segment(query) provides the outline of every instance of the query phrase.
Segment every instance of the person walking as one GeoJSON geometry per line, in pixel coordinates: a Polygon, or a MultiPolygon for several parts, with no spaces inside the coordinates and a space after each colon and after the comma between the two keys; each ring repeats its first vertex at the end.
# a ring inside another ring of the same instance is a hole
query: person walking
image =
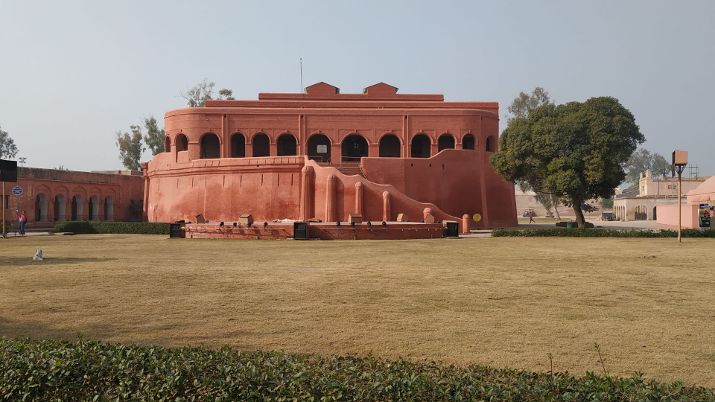
{"type": "Polygon", "coordinates": [[[26,235],[25,234],[25,228],[27,221],[27,217],[24,210],[22,211],[16,211],[18,218],[18,233],[22,236],[26,235]]]}
{"type": "Polygon", "coordinates": [[[528,215],[530,220],[529,223],[536,223],[534,219],[535,215],[535,211],[529,211],[528,215]]]}

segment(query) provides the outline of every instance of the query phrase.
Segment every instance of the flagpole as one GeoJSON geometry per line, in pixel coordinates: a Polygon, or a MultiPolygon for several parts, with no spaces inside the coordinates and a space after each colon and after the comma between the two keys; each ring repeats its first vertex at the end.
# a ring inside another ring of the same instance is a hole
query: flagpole
{"type": "Polygon", "coordinates": [[[300,61],[300,92],[302,93],[304,92],[303,81],[303,61],[301,56],[300,61]]]}

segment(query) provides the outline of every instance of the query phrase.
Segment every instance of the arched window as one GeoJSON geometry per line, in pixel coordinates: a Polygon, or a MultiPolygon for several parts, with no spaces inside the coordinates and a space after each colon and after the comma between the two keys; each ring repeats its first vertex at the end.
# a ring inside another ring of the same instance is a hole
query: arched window
{"type": "Polygon", "coordinates": [[[171,150],[171,138],[168,136],[165,137],[165,141],[164,148],[165,146],[164,152],[170,152],[171,150]]]}
{"type": "Polygon", "coordinates": [[[88,219],[91,220],[98,220],[99,216],[99,204],[98,197],[96,196],[90,196],[88,202],[88,219]]]}
{"type": "Polygon", "coordinates": [[[47,221],[48,217],[48,197],[43,193],[39,193],[41,194],[37,194],[35,204],[35,220],[38,222],[43,221],[47,221]]]}
{"type": "Polygon", "coordinates": [[[279,136],[277,142],[277,156],[286,156],[297,155],[297,144],[296,140],[294,136],[288,133],[284,133],[279,136]]]}
{"type": "Polygon", "coordinates": [[[59,194],[55,196],[53,208],[54,206],[54,221],[65,221],[66,201],[64,194],[59,194]]]}
{"type": "Polygon", "coordinates": [[[234,133],[231,137],[231,157],[234,158],[245,157],[245,137],[240,133],[234,133]]]}
{"type": "Polygon", "coordinates": [[[207,133],[202,136],[200,143],[200,159],[207,159],[220,158],[220,143],[219,139],[217,135],[213,133],[207,133]]]}
{"type": "Polygon", "coordinates": [[[379,148],[379,157],[401,157],[401,145],[400,141],[396,135],[390,134],[386,134],[380,139],[379,148]]]}
{"type": "Polygon", "coordinates": [[[652,210],[652,218],[653,220],[657,220],[657,208],[655,205],[652,210]]]}
{"type": "Polygon", "coordinates": [[[308,148],[307,152],[309,159],[315,160],[319,162],[331,163],[331,143],[329,138],[323,134],[319,133],[311,136],[308,140],[307,144],[308,148]]]}
{"type": "Polygon", "coordinates": [[[104,200],[104,219],[105,221],[109,221],[113,220],[113,199],[111,196],[107,196],[104,200]]]}
{"type": "Polygon", "coordinates": [[[496,148],[495,139],[493,136],[489,136],[486,138],[485,147],[486,151],[489,152],[495,152],[496,148]]]}
{"type": "Polygon", "coordinates": [[[358,134],[350,134],[343,139],[341,147],[342,155],[342,162],[358,162],[361,157],[368,156],[368,144],[364,137],[358,134]]]}
{"type": "Polygon", "coordinates": [[[263,133],[259,133],[253,136],[252,142],[253,150],[252,157],[261,157],[270,156],[269,137],[263,133]]]}
{"type": "Polygon", "coordinates": [[[438,138],[438,151],[440,151],[444,149],[454,149],[455,147],[455,140],[454,138],[451,134],[445,133],[438,138]]]}
{"type": "Polygon", "coordinates": [[[466,134],[462,139],[462,149],[474,150],[475,148],[475,137],[471,134],[466,134]]]}
{"type": "Polygon", "coordinates": [[[76,221],[82,218],[83,212],[83,203],[81,195],[74,195],[72,199],[71,210],[71,220],[76,221]]]}
{"type": "Polygon", "coordinates": [[[176,136],[175,145],[177,152],[183,151],[187,151],[188,149],[188,140],[186,136],[186,135],[180,133],[176,136]]]}
{"type": "Polygon", "coordinates": [[[421,133],[414,136],[411,143],[411,157],[416,158],[428,158],[431,156],[430,147],[431,145],[429,137],[426,135],[421,133]]]}

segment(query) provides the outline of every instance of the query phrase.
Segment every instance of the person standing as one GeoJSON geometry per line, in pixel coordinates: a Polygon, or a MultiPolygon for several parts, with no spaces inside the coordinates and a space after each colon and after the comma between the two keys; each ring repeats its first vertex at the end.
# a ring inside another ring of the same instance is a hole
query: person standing
{"type": "Polygon", "coordinates": [[[18,233],[23,236],[25,235],[25,228],[27,221],[27,217],[24,210],[22,211],[15,211],[17,212],[18,220],[18,233]]]}

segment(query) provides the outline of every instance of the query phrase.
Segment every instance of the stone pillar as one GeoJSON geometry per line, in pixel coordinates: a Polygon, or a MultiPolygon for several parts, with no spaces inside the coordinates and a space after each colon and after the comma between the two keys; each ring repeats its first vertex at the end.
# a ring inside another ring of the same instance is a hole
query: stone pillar
{"type": "Polygon", "coordinates": [[[331,173],[327,178],[326,187],[325,220],[327,222],[333,222],[337,221],[336,206],[337,178],[331,173]]]}
{"type": "Polygon", "coordinates": [[[304,166],[301,171],[301,188],[300,211],[300,218],[305,221],[313,217],[314,181],[314,169],[310,166],[304,166]]]}
{"type": "Polygon", "coordinates": [[[196,141],[189,141],[188,144],[188,157],[189,161],[193,160],[197,160],[200,159],[200,143],[196,141]]]}
{"type": "Polygon", "coordinates": [[[355,206],[354,213],[363,216],[363,186],[362,182],[356,182],[355,185],[355,206]]]}
{"type": "Polygon", "coordinates": [[[383,203],[383,221],[387,222],[390,221],[391,215],[391,211],[390,194],[387,190],[382,193],[383,203]]]}
{"type": "Polygon", "coordinates": [[[462,217],[461,224],[462,228],[461,233],[464,234],[469,234],[470,229],[471,219],[469,215],[465,213],[462,217]]]}

